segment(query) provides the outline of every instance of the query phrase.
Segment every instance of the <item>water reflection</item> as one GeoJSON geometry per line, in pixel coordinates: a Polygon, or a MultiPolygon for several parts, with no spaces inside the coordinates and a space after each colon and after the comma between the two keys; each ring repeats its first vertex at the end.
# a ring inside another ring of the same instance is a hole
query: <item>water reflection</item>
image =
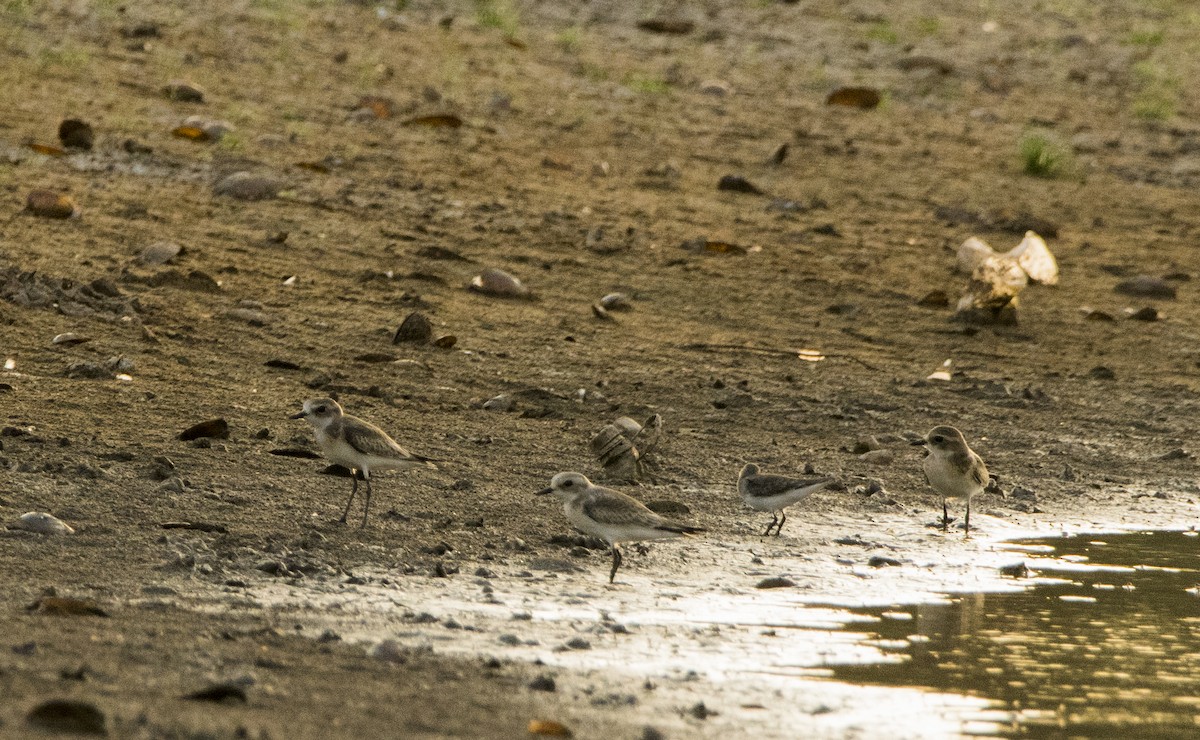
{"type": "MultiPolygon", "coordinates": [[[[1200,599],[1195,592],[1200,579],[1200,540],[1193,533],[1153,532],[1115,535],[1085,535],[1014,543],[1031,569],[1043,577],[1029,590],[1013,593],[978,593],[958,595],[946,603],[853,610],[879,620],[866,629],[869,639],[891,662],[829,666],[833,678],[854,683],[924,687],[990,699],[1012,712],[1012,725],[1001,733],[1028,737],[1067,736],[1110,737],[1197,737],[1200,733],[1200,599]]],[[[862,634],[862,623],[846,627],[862,634]]]]}

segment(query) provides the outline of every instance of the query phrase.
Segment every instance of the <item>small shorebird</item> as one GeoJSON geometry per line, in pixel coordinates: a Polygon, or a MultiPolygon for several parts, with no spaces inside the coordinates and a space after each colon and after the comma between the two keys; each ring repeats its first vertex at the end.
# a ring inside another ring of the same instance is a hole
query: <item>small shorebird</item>
{"type": "Polygon", "coordinates": [[[928,482],[943,499],[943,530],[948,532],[949,518],[946,503],[948,499],[966,498],[965,532],[969,535],[969,517],[971,497],[982,492],[989,483],[989,475],[985,464],[979,455],[970,449],[962,433],[954,426],[940,425],[933,428],[923,439],[912,442],[913,445],[925,445],[928,451],[923,462],[923,468],[928,482]]]}
{"type": "Polygon", "coordinates": [[[612,563],[609,581],[613,583],[617,571],[623,560],[619,543],[669,538],[701,533],[704,529],[670,521],[651,511],[638,501],[622,493],[593,484],[582,473],[564,472],[554,475],[549,487],[536,491],[537,495],[554,494],[564,503],[564,511],[569,521],[582,532],[602,539],[611,547],[612,563]]]}
{"type": "Polygon", "coordinates": [[[328,398],[305,400],[302,411],[289,417],[293,419],[305,419],[314,426],[316,440],[324,455],[332,462],[350,469],[353,483],[349,500],[339,522],[345,523],[358,487],[358,477],[354,471],[361,472],[366,487],[364,512],[361,527],[366,527],[372,492],[370,470],[407,469],[418,467],[437,468],[430,459],[408,452],[377,426],[346,413],[337,402],[328,398]]]}
{"type": "Polygon", "coordinates": [[[785,508],[824,488],[833,482],[834,478],[821,478],[801,479],[769,474],[759,474],[759,467],[754,464],[746,464],[741,471],[738,481],[738,490],[744,502],[751,508],[758,511],[770,511],[774,516],[762,536],[769,536],[773,527],[778,537],[786,520],[785,508]]]}

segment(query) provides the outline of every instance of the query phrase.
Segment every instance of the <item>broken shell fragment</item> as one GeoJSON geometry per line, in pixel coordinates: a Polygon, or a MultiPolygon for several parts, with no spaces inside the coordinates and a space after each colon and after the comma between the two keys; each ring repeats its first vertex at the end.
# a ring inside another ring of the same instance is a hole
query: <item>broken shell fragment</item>
{"type": "Polygon", "coordinates": [[[964,241],[960,246],[957,253],[958,269],[964,273],[971,274],[982,261],[996,254],[992,248],[985,242],[977,237],[971,236],[964,241]]]}
{"type": "Polygon", "coordinates": [[[1021,243],[1007,254],[1010,258],[1014,258],[1032,281],[1048,285],[1057,285],[1059,272],[1056,260],[1043,239],[1033,231],[1027,231],[1021,243]]]}
{"type": "Polygon", "coordinates": [[[634,480],[640,471],[640,455],[623,430],[614,424],[607,424],[592,439],[590,445],[592,451],[607,472],[614,477],[623,480],[634,480]]]}
{"type": "Polygon", "coordinates": [[[632,440],[638,448],[641,457],[644,458],[652,453],[657,448],[662,436],[662,427],[663,423],[661,415],[655,413],[644,424],[632,440]]]}
{"type": "Polygon", "coordinates": [[[1035,231],[1027,231],[1021,243],[1005,254],[1001,255],[994,251],[991,246],[981,239],[973,236],[964,241],[957,251],[958,269],[971,275],[988,258],[999,257],[1011,260],[1020,266],[1028,278],[1034,282],[1050,285],[1057,285],[1059,274],[1057,263],[1044,240],[1035,231]]]}
{"type": "Polygon", "coordinates": [[[991,256],[976,266],[966,293],[959,299],[955,317],[973,323],[1013,325],[1017,323],[1017,295],[1028,284],[1028,278],[1024,270],[1012,259],[1006,256],[991,256]]]}
{"type": "Polygon", "coordinates": [[[927,380],[950,381],[952,377],[953,367],[953,359],[947,358],[938,369],[926,377],[927,380]]]}
{"type": "Polygon", "coordinates": [[[471,280],[469,290],[491,296],[511,298],[527,298],[531,296],[530,290],[515,277],[501,270],[494,268],[488,268],[471,280]]]}
{"type": "Polygon", "coordinates": [[[620,417],[603,427],[592,439],[590,444],[591,450],[609,475],[615,478],[625,480],[634,480],[641,474],[643,462],[647,456],[657,448],[662,436],[662,417],[658,414],[653,414],[643,425],[628,417],[620,417]]]}
{"type": "Polygon", "coordinates": [[[631,441],[642,431],[643,426],[628,416],[615,419],[611,424],[617,427],[620,432],[631,441]]]}
{"type": "Polygon", "coordinates": [[[48,513],[31,511],[21,515],[10,528],[41,534],[60,535],[74,534],[75,530],[60,519],[48,513]]]}

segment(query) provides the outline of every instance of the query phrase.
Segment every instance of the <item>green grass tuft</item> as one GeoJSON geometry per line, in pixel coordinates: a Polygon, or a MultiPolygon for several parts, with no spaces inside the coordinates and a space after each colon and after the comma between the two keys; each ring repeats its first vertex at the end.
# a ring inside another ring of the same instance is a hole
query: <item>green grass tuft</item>
{"type": "Polygon", "coordinates": [[[1024,172],[1032,176],[1046,178],[1055,178],[1065,175],[1071,160],[1071,154],[1067,148],[1047,134],[1035,132],[1024,135],[1019,144],[1019,153],[1024,172]]]}

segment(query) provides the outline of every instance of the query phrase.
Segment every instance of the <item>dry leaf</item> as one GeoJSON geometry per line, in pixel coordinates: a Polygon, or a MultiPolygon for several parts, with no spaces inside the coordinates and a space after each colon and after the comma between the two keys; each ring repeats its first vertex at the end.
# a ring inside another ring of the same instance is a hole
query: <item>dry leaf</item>
{"type": "Polygon", "coordinates": [[[60,157],[65,156],[66,154],[65,150],[56,146],[33,143],[29,143],[28,145],[30,149],[37,153],[49,156],[60,157]]]}
{"type": "Polygon", "coordinates": [[[193,126],[179,126],[172,130],[172,134],[177,137],[199,142],[206,142],[213,139],[204,129],[193,126]]]}
{"type": "Polygon", "coordinates": [[[369,110],[374,114],[376,118],[385,119],[393,117],[395,109],[395,103],[391,99],[378,96],[364,96],[358,101],[357,108],[369,110]]]}
{"type": "Polygon", "coordinates": [[[732,254],[742,255],[746,254],[750,251],[748,248],[735,244],[723,241],[700,238],[689,240],[680,245],[691,252],[705,253],[732,254]]]}
{"type": "Polygon", "coordinates": [[[531,720],[528,725],[527,731],[531,734],[552,737],[559,737],[568,738],[573,737],[572,731],[561,723],[550,720],[531,720]]]}
{"type": "Polygon", "coordinates": [[[431,127],[458,128],[464,125],[463,120],[458,116],[451,114],[435,114],[410,118],[404,121],[404,125],[417,125],[431,127]]]}
{"type": "Polygon", "coordinates": [[[863,109],[872,109],[878,106],[881,101],[881,95],[876,89],[864,87],[843,87],[835,90],[829,94],[826,100],[826,104],[848,107],[853,107],[863,109]]]}

